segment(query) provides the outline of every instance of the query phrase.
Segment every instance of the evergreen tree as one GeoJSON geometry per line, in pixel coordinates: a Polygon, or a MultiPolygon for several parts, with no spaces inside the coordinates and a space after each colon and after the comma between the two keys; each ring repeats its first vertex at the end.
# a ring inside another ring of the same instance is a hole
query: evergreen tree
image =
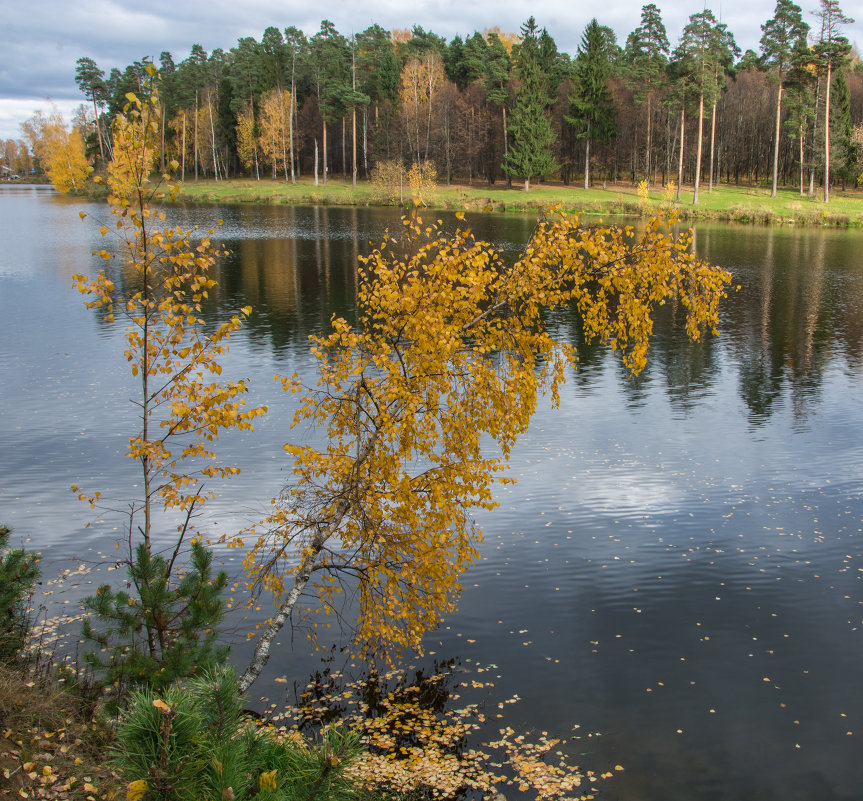
{"type": "MultiPolygon", "coordinates": [[[[807,149],[806,132],[812,129],[816,108],[815,100],[817,84],[817,79],[812,68],[812,55],[806,41],[802,40],[798,44],[792,59],[792,66],[786,78],[787,97],[785,104],[786,112],[785,127],[789,136],[798,140],[799,160],[799,187],[800,195],[804,195],[804,171],[807,165],[806,153],[807,149]]],[[[813,142],[809,141],[808,148],[811,154],[813,142]]],[[[808,161],[811,170],[813,166],[811,157],[808,161]]]]}
{"type": "Polygon", "coordinates": [[[525,192],[529,190],[530,178],[534,176],[542,178],[558,169],[551,152],[555,137],[547,112],[549,101],[548,82],[541,69],[538,33],[534,18],[530,17],[521,29],[522,39],[518,52],[517,70],[520,81],[510,128],[513,139],[505,160],[504,169],[509,175],[523,176],[525,192]]]}
{"type": "Polygon", "coordinates": [[[445,64],[448,78],[462,91],[483,77],[487,54],[488,44],[483,36],[476,32],[464,42],[458,35],[453,39],[448,49],[445,64]]]}
{"type": "Polygon", "coordinates": [[[447,51],[447,46],[445,38],[430,31],[425,31],[422,26],[414,25],[411,31],[412,37],[398,46],[398,52],[403,64],[412,58],[421,59],[431,51],[435,51],[443,62],[447,51]]]}
{"type": "Polygon", "coordinates": [[[859,147],[854,140],[854,128],[851,116],[851,101],[849,87],[844,70],[838,70],[833,87],[833,106],[832,125],[837,139],[838,153],[836,175],[843,181],[843,189],[847,180],[854,180],[858,173],[859,147]]]}
{"type": "Polygon", "coordinates": [[[646,180],[650,181],[651,169],[653,101],[664,82],[669,50],[670,45],[660,11],[656,5],[652,3],[642,7],[641,18],[641,25],[632,32],[627,39],[625,51],[625,59],[627,66],[627,82],[634,92],[634,99],[639,104],[646,101],[646,124],[645,167],[644,175],[646,180]]]}
{"type": "Polygon", "coordinates": [[[569,111],[566,120],[578,130],[578,138],[585,140],[585,166],[584,189],[589,188],[590,168],[590,142],[608,142],[616,132],[616,112],[609,86],[609,80],[611,67],[609,57],[609,42],[607,34],[594,17],[585,29],[575,62],[575,74],[576,90],[570,97],[569,111]]]}
{"type": "Polygon", "coordinates": [[[288,54],[282,34],[278,28],[271,26],[265,29],[260,43],[261,75],[261,88],[264,93],[272,89],[279,89],[284,88],[288,62],[288,54]]]}
{"type": "Polygon", "coordinates": [[[381,107],[388,111],[387,119],[391,117],[393,107],[397,101],[400,82],[400,65],[390,33],[375,23],[355,37],[356,51],[356,62],[355,69],[357,80],[356,88],[367,100],[358,103],[362,110],[363,161],[365,176],[369,176],[368,140],[369,112],[370,107],[374,109],[374,118],[377,123],[381,107]]]}
{"type": "MultiPolygon", "coordinates": [[[[698,97],[697,153],[694,180],[693,206],[698,203],[702,155],[704,108],[708,104],[712,107],[714,125],[716,103],[728,73],[732,70],[734,56],[738,51],[736,43],[724,24],[718,23],[712,11],[706,8],[701,12],[691,15],[674,54],[681,96],[690,95],[698,97]]],[[[711,187],[712,175],[713,150],[711,147],[711,187]]]]}
{"type": "Polygon", "coordinates": [[[793,65],[795,55],[805,44],[809,26],[803,21],[800,7],[789,0],[777,0],[773,17],[760,27],[763,34],[760,42],[763,66],[769,70],[770,79],[777,84],[777,98],[774,141],[772,186],[771,197],[776,197],[777,192],[780,125],[782,113],[782,99],[784,84],[793,65]]]}
{"type": "Polygon", "coordinates": [[[829,202],[830,171],[830,104],[833,72],[839,69],[844,63],[851,48],[848,38],[841,35],[842,25],[853,24],[854,19],[845,16],[840,8],[837,0],[820,0],[820,9],[815,13],[821,22],[820,35],[814,49],[819,67],[826,75],[824,126],[824,203],[829,202]]]}
{"type": "Polygon", "coordinates": [[[256,179],[260,181],[260,170],[258,146],[258,137],[259,133],[257,124],[259,99],[262,91],[260,46],[253,37],[241,37],[232,51],[232,59],[229,80],[232,85],[231,109],[238,121],[242,115],[249,114],[251,127],[246,138],[245,149],[251,149],[249,163],[254,165],[256,179]]]}
{"type": "Polygon", "coordinates": [[[8,549],[8,543],[11,529],[0,523],[0,662],[10,664],[21,659],[23,650],[30,632],[29,598],[39,578],[38,564],[40,557],[37,553],[20,549],[8,549]]]}
{"type": "Polygon", "coordinates": [[[88,57],[82,57],[77,60],[76,65],[75,80],[83,95],[93,104],[95,133],[97,137],[101,162],[105,163],[105,152],[100,117],[100,109],[104,107],[107,99],[107,88],[104,77],[104,71],[99,68],[94,60],[88,57]]]}
{"type": "Polygon", "coordinates": [[[103,686],[112,689],[118,699],[132,688],[142,686],[163,689],[179,679],[220,664],[227,658],[229,647],[217,645],[218,628],[223,616],[222,593],[227,583],[227,574],[222,570],[214,577],[212,573],[212,552],[196,541],[191,544],[191,560],[181,578],[177,581],[175,559],[152,553],[145,542],[139,543],[133,556],[127,563],[129,585],[132,591],[114,590],[107,584],[98,588],[95,595],[84,598],[83,606],[92,616],[85,619],[82,632],[85,639],[99,648],[85,653],[85,660],[103,686]]]}
{"type": "MultiPolygon", "coordinates": [[[[512,67],[512,60],[498,34],[493,32],[488,35],[483,72],[483,84],[486,91],[486,97],[489,102],[500,107],[502,123],[504,164],[509,156],[509,131],[507,121],[507,107],[510,100],[510,91],[509,86],[512,67]]],[[[493,182],[493,175],[489,173],[489,183],[493,182]]]]}
{"type": "Polygon", "coordinates": [[[550,102],[553,104],[556,100],[560,86],[569,73],[571,68],[569,57],[564,53],[559,52],[555,41],[544,27],[539,34],[539,59],[541,68],[547,79],[550,102]]]}
{"type": "Polygon", "coordinates": [[[302,31],[292,25],[285,29],[285,46],[288,63],[287,67],[290,77],[290,105],[289,130],[291,182],[295,184],[298,158],[295,153],[295,122],[297,115],[299,84],[304,81],[308,73],[307,69],[309,48],[308,42],[302,31]]]}
{"type": "Polygon", "coordinates": [[[160,137],[160,171],[165,172],[166,136],[167,123],[175,116],[179,108],[178,101],[177,68],[172,55],[169,51],[161,51],[159,61],[158,83],[159,97],[161,102],[160,137]]]}
{"type": "Polygon", "coordinates": [[[323,182],[326,186],[328,176],[327,129],[328,124],[339,119],[344,112],[342,100],[346,91],[351,89],[351,52],[346,39],[336,29],[331,21],[323,19],[319,32],[311,38],[311,60],[322,123],[323,182]]]}

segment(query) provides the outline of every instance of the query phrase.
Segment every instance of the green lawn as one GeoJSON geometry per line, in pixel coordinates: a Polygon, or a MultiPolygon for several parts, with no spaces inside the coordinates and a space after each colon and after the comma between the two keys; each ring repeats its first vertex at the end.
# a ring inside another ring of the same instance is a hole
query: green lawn
{"type": "MultiPolygon", "coordinates": [[[[829,204],[824,204],[820,190],[813,196],[801,196],[798,189],[780,189],[778,198],[772,199],[768,188],[721,185],[710,192],[701,187],[698,207],[692,205],[692,187],[685,187],[678,207],[682,220],[718,220],[751,223],[813,224],[837,226],[863,226],[863,192],[833,190],[829,204]]],[[[659,186],[651,190],[647,204],[641,201],[634,186],[621,183],[584,189],[575,185],[533,184],[529,192],[524,192],[520,183],[507,190],[501,181],[491,188],[486,184],[439,186],[430,205],[435,208],[501,212],[531,212],[548,205],[559,205],[568,211],[610,214],[642,214],[663,203],[663,191],[659,186]]],[[[354,190],[349,181],[330,179],[327,184],[315,186],[312,179],[304,178],[293,184],[273,180],[187,181],[181,196],[190,201],[225,203],[262,203],[350,205],[375,205],[372,188],[368,182],[360,181],[354,190]]],[[[410,194],[406,186],[405,201],[410,204],[410,194]]]]}

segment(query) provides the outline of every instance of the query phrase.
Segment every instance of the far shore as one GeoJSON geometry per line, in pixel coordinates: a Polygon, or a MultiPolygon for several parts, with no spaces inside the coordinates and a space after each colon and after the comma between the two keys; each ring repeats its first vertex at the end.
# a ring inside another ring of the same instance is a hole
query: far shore
{"type": "MultiPolygon", "coordinates": [[[[521,182],[513,182],[511,189],[502,180],[493,185],[477,180],[471,185],[462,183],[442,184],[424,200],[428,209],[488,213],[538,214],[547,207],[558,207],[570,213],[616,216],[649,217],[668,204],[668,192],[659,184],[650,186],[646,198],[639,194],[638,186],[627,182],[597,182],[587,191],[579,184],[565,185],[559,182],[533,183],[526,193],[521,182]]],[[[780,187],[776,198],[771,198],[769,186],[750,186],[722,183],[710,189],[706,184],[699,187],[699,204],[693,205],[693,186],[683,185],[678,203],[673,191],[670,202],[683,222],[710,221],[749,224],[792,225],[848,228],[863,227],[863,188],[832,188],[829,203],[823,202],[823,188],[817,186],[812,196],[794,187],[780,187]]],[[[382,200],[369,181],[360,180],[354,188],[350,179],[330,178],[326,185],[305,176],[292,183],[281,178],[210,180],[186,177],[179,198],[180,202],[216,204],[325,205],[349,207],[382,206],[409,208],[413,205],[409,186],[395,193],[395,199],[382,200]]],[[[85,195],[104,196],[104,188],[90,184],[85,195]]],[[[0,185],[26,186],[32,183],[1,181],[0,185]]]]}
{"type": "MultiPolygon", "coordinates": [[[[533,183],[527,193],[520,182],[507,189],[503,180],[492,186],[476,180],[472,186],[464,184],[441,185],[425,202],[430,209],[501,213],[537,213],[547,206],[559,206],[566,211],[589,214],[649,216],[667,202],[665,189],[659,185],[650,187],[647,198],[640,197],[637,186],[629,183],[598,183],[586,191],[582,186],[556,183],[533,183]]],[[[682,220],[693,221],[704,220],[756,224],[815,225],[835,227],[863,227],[863,191],[833,188],[829,204],[823,203],[823,189],[817,188],[813,195],[801,194],[798,188],[780,188],[776,198],[770,198],[770,189],[758,186],[740,186],[722,183],[710,190],[706,184],[700,188],[698,206],[692,204],[693,186],[683,186],[680,203],[672,201],[682,220]]],[[[294,184],[283,179],[186,180],[181,195],[182,200],[191,202],[355,206],[391,205],[408,207],[412,203],[409,187],[396,196],[396,202],[381,202],[369,181],[358,181],[355,189],[350,180],[330,179],[326,185],[304,176],[294,184]]]]}

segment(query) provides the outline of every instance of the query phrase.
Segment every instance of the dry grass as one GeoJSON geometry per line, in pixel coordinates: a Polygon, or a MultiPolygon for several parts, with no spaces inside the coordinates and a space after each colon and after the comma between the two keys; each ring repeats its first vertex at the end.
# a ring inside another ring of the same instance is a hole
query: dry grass
{"type": "Polygon", "coordinates": [[[112,799],[120,795],[120,782],[105,766],[110,733],[107,727],[100,725],[77,693],[66,689],[58,679],[18,666],[0,665],[0,801],[11,799],[60,799],[72,801],[95,801],[99,799],[112,799]]]}

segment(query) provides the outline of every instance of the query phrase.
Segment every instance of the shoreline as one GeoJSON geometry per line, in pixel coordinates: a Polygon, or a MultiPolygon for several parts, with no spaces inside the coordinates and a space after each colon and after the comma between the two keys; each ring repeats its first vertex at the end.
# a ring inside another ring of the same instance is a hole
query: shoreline
{"type": "MultiPolygon", "coordinates": [[[[683,199],[692,194],[692,187],[683,187],[681,203],[671,202],[683,222],[720,222],[745,224],[815,226],[845,228],[863,227],[863,191],[833,191],[831,202],[825,205],[817,196],[799,195],[799,189],[781,189],[776,198],[771,198],[768,189],[722,184],[711,193],[702,188],[698,207],[683,199]]],[[[500,214],[538,214],[545,207],[558,204],[564,211],[582,214],[623,215],[647,218],[666,204],[662,187],[651,188],[648,201],[639,197],[636,186],[620,184],[586,190],[558,184],[533,185],[529,193],[511,187],[454,185],[439,186],[427,203],[428,210],[461,211],[500,214]]],[[[411,203],[408,191],[404,203],[381,202],[373,196],[373,187],[367,182],[358,182],[356,189],[347,181],[330,179],[325,186],[304,178],[294,184],[269,179],[186,182],[177,202],[224,204],[315,205],[409,208],[411,203]]]]}
{"type": "MultiPolygon", "coordinates": [[[[680,202],[670,201],[683,223],[712,222],[735,224],[846,228],[863,228],[863,189],[832,190],[830,204],[824,204],[817,193],[800,195],[798,188],[780,188],[776,198],[771,198],[769,188],[720,184],[711,191],[701,188],[699,206],[691,205],[692,186],[683,186],[680,202]]],[[[425,207],[430,211],[460,211],[495,214],[539,214],[544,207],[557,206],[569,213],[649,218],[667,204],[662,186],[651,187],[647,200],[639,196],[637,187],[627,183],[610,184],[589,189],[552,183],[534,184],[529,192],[515,187],[508,189],[502,184],[493,186],[457,184],[437,186],[425,207]]],[[[360,181],[354,189],[349,180],[330,179],[326,186],[305,177],[294,183],[269,179],[245,179],[185,181],[176,203],[238,205],[242,204],[401,208],[407,210],[411,205],[409,188],[405,187],[404,202],[381,201],[370,182],[360,181]]],[[[88,184],[87,191],[77,193],[80,197],[105,198],[107,190],[95,184],[88,184]]],[[[14,182],[15,187],[49,187],[44,184],[14,182]]]]}

